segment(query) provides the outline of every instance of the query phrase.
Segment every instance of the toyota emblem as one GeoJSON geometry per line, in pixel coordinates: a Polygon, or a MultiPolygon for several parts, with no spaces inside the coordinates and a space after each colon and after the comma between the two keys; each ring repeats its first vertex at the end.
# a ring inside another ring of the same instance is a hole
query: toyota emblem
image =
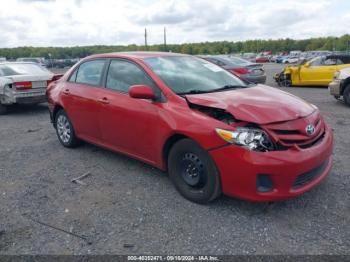
{"type": "Polygon", "coordinates": [[[315,127],[312,125],[308,125],[306,128],[306,132],[309,136],[310,135],[314,134],[315,130],[315,127]]]}

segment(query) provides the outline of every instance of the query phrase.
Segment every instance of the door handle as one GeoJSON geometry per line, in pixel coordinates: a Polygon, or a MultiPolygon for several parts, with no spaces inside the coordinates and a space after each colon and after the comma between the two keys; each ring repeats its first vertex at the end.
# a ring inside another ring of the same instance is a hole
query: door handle
{"type": "Polygon", "coordinates": [[[62,92],[67,95],[70,93],[70,90],[68,89],[66,89],[62,92]]]}
{"type": "Polygon", "coordinates": [[[101,99],[98,99],[98,103],[99,102],[103,104],[109,104],[110,103],[108,99],[105,97],[101,99]]]}

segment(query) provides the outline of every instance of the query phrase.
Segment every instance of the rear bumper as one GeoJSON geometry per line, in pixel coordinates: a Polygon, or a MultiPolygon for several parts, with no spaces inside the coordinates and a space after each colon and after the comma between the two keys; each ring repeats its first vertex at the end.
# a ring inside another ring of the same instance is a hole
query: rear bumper
{"type": "Polygon", "coordinates": [[[341,96],[342,82],[341,80],[336,80],[332,81],[328,86],[328,90],[329,89],[331,95],[336,96],[341,96]]]}
{"type": "Polygon", "coordinates": [[[10,92],[3,94],[5,95],[1,97],[1,103],[6,105],[17,104],[31,104],[42,103],[47,101],[45,93],[47,89],[41,89],[39,90],[28,91],[20,92],[10,92]]]}
{"type": "Polygon", "coordinates": [[[248,82],[259,83],[263,84],[266,83],[266,75],[264,74],[265,75],[254,76],[248,75],[250,76],[242,76],[244,75],[240,76],[245,80],[250,81],[248,82]]]}
{"type": "Polygon", "coordinates": [[[307,149],[301,149],[295,148],[284,151],[275,151],[262,153],[247,150],[243,148],[231,145],[210,152],[220,172],[223,193],[227,195],[253,201],[262,201],[262,202],[283,200],[295,197],[308,191],[320,183],[330,172],[332,165],[333,135],[332,131],[327,126],[325,138],[319,144],[307,149]],[[272,182],[272,189],[268,192],[259,192],[257,188],[257,179],[259,175],[268,175],[272,182]],[[305,176],[311,178],[305,182],[305,176]],[[306,183],[297,184],[301,181],[306,183]]]}

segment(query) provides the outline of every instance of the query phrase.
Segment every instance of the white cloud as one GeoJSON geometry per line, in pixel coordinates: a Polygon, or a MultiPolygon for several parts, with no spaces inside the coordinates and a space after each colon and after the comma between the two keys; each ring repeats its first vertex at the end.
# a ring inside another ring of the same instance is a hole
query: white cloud
{"type": "Polygon", "coordinates": [[[143,44],[144,27],[148,29],[150,44],[162,42],[163,26],[167,27],[169,43],[175,43],[226,40],[241,40],[261,38],[267,39],[284,38],[303,38],[332,35],[339,35],[347,33],[350,22],[350,7],[347,1],[305,0],[269,0],[263,1],[213,0],[136,0],[132,1],[110,0],[102,0],[98,1],[90,0],[16,0],[10,1],[0,0],[1,6],[6,8],[0,8],[0,47],[11,47],[28,45],[35,46],[65,46],[105,44],[109,45],[128,44],[143,44]]]}

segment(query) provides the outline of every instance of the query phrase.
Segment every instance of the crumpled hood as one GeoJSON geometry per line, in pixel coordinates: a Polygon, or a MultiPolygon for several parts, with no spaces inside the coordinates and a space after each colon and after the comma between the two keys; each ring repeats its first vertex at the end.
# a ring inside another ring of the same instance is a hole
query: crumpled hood
{"type": "Polygon", "coordinates": [[[266,124],[275,122],[288,121],[307,116],[317,109],[302,99],[288,93],[275,88],[263,85],[258,85],[253,87],[241,89],[237,89],[220,92],[208,93],[202,94],[186,95],[186,98],[190,103],[215,108],[223,109],[229,112],[238,120],[250,122],[258,124],[266,124]]]}

